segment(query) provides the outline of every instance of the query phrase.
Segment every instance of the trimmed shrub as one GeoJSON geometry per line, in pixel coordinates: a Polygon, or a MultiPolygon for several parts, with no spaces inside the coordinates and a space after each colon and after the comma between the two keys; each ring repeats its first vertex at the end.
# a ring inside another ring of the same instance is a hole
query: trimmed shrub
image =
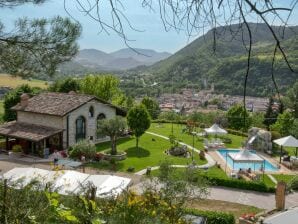
{"type": "Polygon", "coordinates": [[[231,134],[244,137],[248,137],[248,134],[243,132],[231,129],[226,129],[229,134],[231,134]]]}
{"type": "Polygon", "coordinates": [[[172,124],[170,123],[179,124],[187,124],[187,121],[186,120],[174,121],[163,119],[155,119],[157,120],[152,120],[151,123],[169,123],[172,124]]]}
{"type": "Polygon", "coordinates": [[[229,213],[218,212],[212,211],[203,211],[191,209],[188,209],[185,211],[189,214],[204,217],[207,219],[207,224],[236,224],[235,219],[233,215],[229,213]]]}
{"type": "Polygon", "coordinates": [[[240,180],[236,179],[225,179],[214,177],[205,176],[208,181],[209,181],[211,185],[219,186],[223,186],[228,187],[240,189],[251,190],[261,192],[268,192],[272,193],[275,192],[275,188],[273,187],[268,187],[265,183],[261,182],[240,180]]]}

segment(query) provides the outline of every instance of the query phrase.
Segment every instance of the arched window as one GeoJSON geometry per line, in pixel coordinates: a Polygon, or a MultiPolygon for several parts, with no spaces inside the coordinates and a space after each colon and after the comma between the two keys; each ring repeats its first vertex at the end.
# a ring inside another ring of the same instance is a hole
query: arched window
{"type": "Polygon", "coordinates": [[[90,106],[89,111],[89,117],[92,118],[94,117],[94,107],[92,106],[90,106]]]}
{"type": "Polygon", "coordinates": [[[82,116],[81,116],[76,119],[76,142],[78,142],[78,141],[86,138],[86,122],[84,117],[82,116]]]}
{"type": "Polygon", "coordinates": [[[101,120],[106,118],[105,114],[102,113],[98,114],[97,119],[97,120],[101,120]]]}
{"type": "MultiPolygon", "coordinates": [[[[99,115],[98,113],[97,120],[97,125],[98,127],[98,123],[101,119],[102,120],[106,118],[105,114],[101,113],[99,115]]],[[[105,137],[105,136],[98,133],[97,135],[97,139],[100,139],[105,137]]]]}

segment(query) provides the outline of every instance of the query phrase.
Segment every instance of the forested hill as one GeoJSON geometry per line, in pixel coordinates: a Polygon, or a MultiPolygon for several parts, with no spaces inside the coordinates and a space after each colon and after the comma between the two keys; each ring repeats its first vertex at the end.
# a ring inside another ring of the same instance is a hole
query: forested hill
{"type": "MultiPolygon", "coordinates": [[[[221,27],[216,29],[216,43],[214,46],[213,35],[213,29],[191,43],[167,59],[159,62],[148,68],[146,72],[152,81],[157,82],[166,90],[171,88],[172,78],[174,85],[174,89],[177,90],[183,87],[188,86],[203,88],[207,88],[214,82],[216,92],[228,94],[238,95],[243,93],[244,76],[247,68],[247,51],[242,41],[248,43],[247,32],[242,35],[238,29],[240,25],[235,25],[227,27],[221,27]]],[[[253,96],[266,96],[275,92],[271,76],[271,66],[274,48],[274,44],[272,36],[268,28],[263,24],[250,24],[253,36],[253,42],[251,66],[248,83],[247,94],[253,96]]],[[[274,31],[283,39],[282,46],[285,51],[292,66],[298,71],[298,26],[293,27],[273,27],[274,31]]],[[[298,74],[292,73],[288,68],[282,58],[280,53],[278,53],[274,72],[278,86],[279,86],[282,93],[298,79],[298,74]]]]}

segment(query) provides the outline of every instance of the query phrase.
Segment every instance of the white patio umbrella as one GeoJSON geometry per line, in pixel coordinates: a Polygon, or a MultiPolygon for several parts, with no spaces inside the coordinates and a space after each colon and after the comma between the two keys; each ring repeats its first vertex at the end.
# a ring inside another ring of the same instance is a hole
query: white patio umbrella
{"type": "Polygon", "coordinates": [[[227,134],[227,131],[221,128],[216,124],[213,124],[210,128],[206,128],[204,129],[207,134],[216,134],[214,135],[221,134],[227,134]]]}
{"type": "MultiPolygon", "coordinates": [[[[298,140],[292,136],[291,135],[289,136],[274,140],[273,142],[281,146],[281,151],[282,153],[282,149],[283,145],[285,147],[296,147],[296,158],[297,156],[298,140]]],[[[281,161],[281,155],[280,157],[280,163],[281,161]]]]}

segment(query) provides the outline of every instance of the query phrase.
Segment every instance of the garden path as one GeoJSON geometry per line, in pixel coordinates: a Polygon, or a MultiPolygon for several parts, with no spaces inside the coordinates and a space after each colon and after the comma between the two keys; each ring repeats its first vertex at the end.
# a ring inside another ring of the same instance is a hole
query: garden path
{"type": "MultiPolygon", "coordinates": [[[[207,162],[207,163],[203,165],[195,166],[196,168],[205,169],[211,167],[215,165],[215,161],[212,158],[207,152],[205,155],[207,162]]],[[[200,150],[196,148],[192,147],[192,146],[182,142],[179,142],[180,145],[184,145],[198,153],[200,153],[200,150]]],[[[169,138],[165,136],[161,135],[151,132],[145,132],[148,134],[158,137],[168,140],[169,140],[169,138]]],[[[143,169],[135,173],[137,175],[144,175],[146,173],[147,169],[143,169]]],[[[188,166],[186,165],[173,165],[173,167],[182,168],[184,168],[188,166]]],[[[159,166],[155,166],[150,168],[152,169],[150,170],[155,170],[159,169],[159,166]]]]}

